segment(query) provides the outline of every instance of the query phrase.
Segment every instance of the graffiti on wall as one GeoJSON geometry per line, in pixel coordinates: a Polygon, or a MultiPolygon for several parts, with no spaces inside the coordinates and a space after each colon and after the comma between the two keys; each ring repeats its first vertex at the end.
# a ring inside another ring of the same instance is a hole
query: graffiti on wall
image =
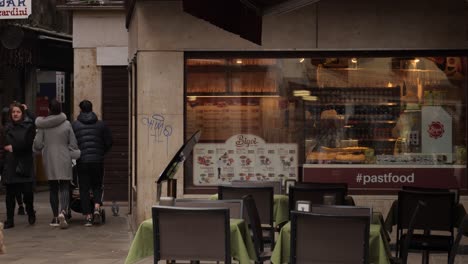
{"type": "Polygon", "coordinates": [[[152,141],[158,144],[161,143],[166,143],[166,154],[168,154],[168,146],[169,138],[171,137],[173,130],[172,126],[166,123],[166,119],[163,115],[159,114],[154,114],[150,116],[146,116],[142,118],[142,123],[147,127],[149,134],[149,136],[153,138],[153,140],[152,141]]]}

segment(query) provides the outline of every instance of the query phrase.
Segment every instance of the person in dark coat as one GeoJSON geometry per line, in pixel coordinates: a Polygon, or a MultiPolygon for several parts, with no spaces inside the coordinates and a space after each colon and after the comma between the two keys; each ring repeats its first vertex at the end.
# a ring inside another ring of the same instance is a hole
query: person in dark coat
{"type": "Polygon", "coordinates": [[[81,155],[77,162],[78,179],[80,192],[80,197],[83,213],[86,219],[85,226],[92,226],[101,222],[101,212],[100,207],[102,204],[102,187],[104,171],[103,163],[105,154],[111,149],[112,143],[112,136],[110,130],[102,121],[98,120],[97,116],[93,111],[91,102],[87,100],[83,100],[79,105],[81,111],[76,121],[72,125],[76,137],[78,142],[78,146],[81,151],[81,155]],[[89,191],[93,191],[94,203],[94,209],[91,205],[89,191]]]}
{"type": "MultiPolygon", "coordinates": [[[[6,124],[9,119],[9,107],[4,107],[2,110],[1,116],[0,137],[1,138],[3,138],[3,128],[6,124]]],[[[18,215],[25,215],[25,211],[23,201],[23,194],[19,191],[16,195],[16,200],[18,204],[18,215]]],[[[34,114],[33,116],[29,110],[28,112],[26,105],[22,105],[25,106],[26,112],[26,118],[30,118],[34,121],[34,114]]],[[[3,148],[0,148],[0,160],[3,156],[3,148]]],[[[0,167],[0,176],[2,172],[2,171],[0,167]]]]}
{"type": "Polygon", "coordinates": [[[28,221],[32,226],[36,221],[36,217],[33,202],[34,198],[33,191],[34,174],[32,146],[35,134],[34,120],[27,118],[25,106],[16,102],[10,105],[9,116],[10,121],[5,126],[3,130],[3,141],[0,147],[3,149],[2,170],[2,182],[6,187],[6,197],[7,219],[4,223],[4,228],[10,228],[14,227],[14,212],[16,203],[15,198],[18,193],[23,193],[24,197],[24,202],[26,206],[26,211],[28,215],[28,221]]]}

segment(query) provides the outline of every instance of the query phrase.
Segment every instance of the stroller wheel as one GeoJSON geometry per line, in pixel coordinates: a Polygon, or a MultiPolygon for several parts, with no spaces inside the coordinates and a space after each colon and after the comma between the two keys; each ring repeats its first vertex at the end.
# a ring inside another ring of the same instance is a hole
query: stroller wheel
{"type": "Polygon", "coordinates": [[[106,220],[106,217],[105,210],[106,209],[102,208],[100,213],[101,217],[101,223],[102,223],[104,224],[106,220]]]}

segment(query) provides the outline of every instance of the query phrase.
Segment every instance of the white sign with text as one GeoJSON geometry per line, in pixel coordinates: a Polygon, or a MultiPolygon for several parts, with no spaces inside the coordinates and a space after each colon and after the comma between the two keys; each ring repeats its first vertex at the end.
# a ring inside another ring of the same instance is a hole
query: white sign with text
{"type": "Polygon", "coordinates": [[[32,13],[32,5],[31,0],[0,0],[0,19],[27,19],[32,13]]]}
{"type": "Polygon", "coordinates": [[[200,143],[195,145],[193,153],[193,180],[194,185],[215,185],[227,183],[233,180],[256,181],[274,181],[290,179],[297,179],[298,171],[297,163],[298,155],[297,144],[280,143],[270,144],[266,143],[263,139],[255,135],[247,134],[239,134],[231,137],[224,143],[200,143]]]}

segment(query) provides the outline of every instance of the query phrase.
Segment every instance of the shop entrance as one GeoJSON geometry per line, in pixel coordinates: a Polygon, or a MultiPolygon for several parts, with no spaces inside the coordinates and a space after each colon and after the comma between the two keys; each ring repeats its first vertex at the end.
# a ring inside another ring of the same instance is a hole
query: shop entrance
{"type": "Polygon", "coordinates": [[[128,73],[126,67],[102,67],[102,102],[103,120],[109,127],[112,133],[113,139],[113,146],[110,152],[106,155],[104,167],[105,170],[104,181],[105,200],[128,201],[128,177],[129,173],[128,168],[128,115],[129,111],[128,102],[128,73]]]}

